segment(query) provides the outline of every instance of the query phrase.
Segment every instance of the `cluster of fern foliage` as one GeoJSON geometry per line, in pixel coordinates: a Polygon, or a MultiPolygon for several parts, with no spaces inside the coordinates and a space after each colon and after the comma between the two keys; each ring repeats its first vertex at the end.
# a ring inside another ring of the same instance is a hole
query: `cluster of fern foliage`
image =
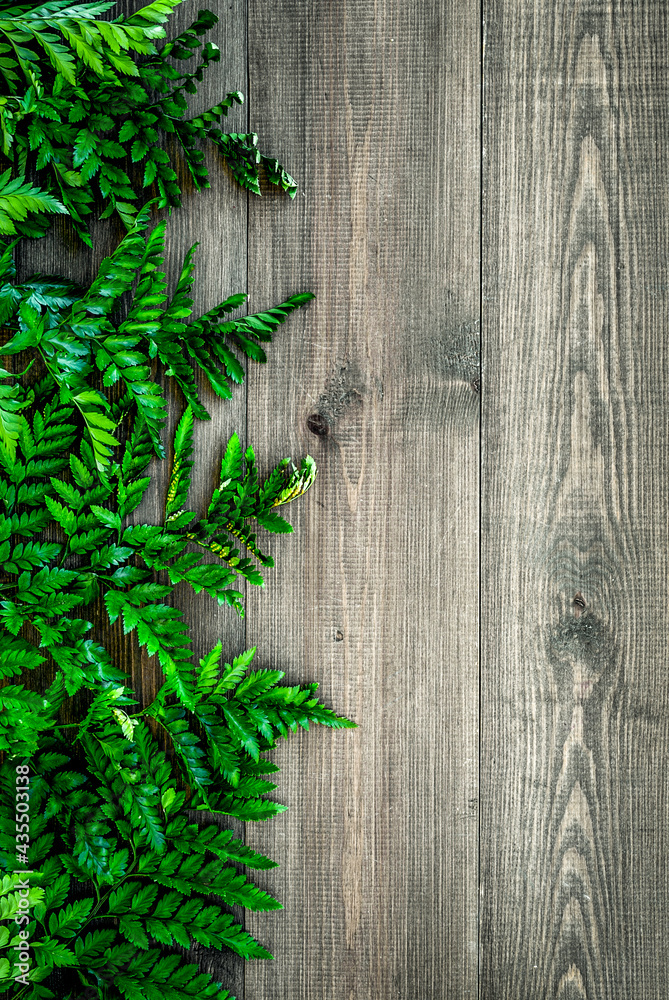
{"type": "Polygon", "coordinates": [[[231,107],[244,101],[241,92],[228,92],[218,104],[197,116],[189,117],[186,95],[195,93],[207,67],[221,59],[217,46],[200,38],[218,19],[205,9],[185,32],[157,48],[153,42],[165,36],[164,23],[180,0],[157,0],[128,17],[101,19],[115,2],[71,4],[70,0],[53,0],[44,4],[1,5],[0,14],[0,69],[4,82],[0,103],[1,154],[7,165],[0,177],[0,234],[41,235],[49,224],[42,213],[67,213],[82,240],[92,246],[86,222],[95,208],[102,205],[102,219],[116,213],[130,227],[149,190],[155,193],[161,206],[177,207],[182,203],[178,176],[161,139],[170,133],[174,153],[183,159],[196,189],[209,187],[208,174],[198,140],[209,140],[218,150],[241,185],[259,195],[259,168],[264,168],[267,178],[294,198],[296,183],[276,159],[260,152],[256,133],[224,133],[219,126],[231,107]],[[190,71],[176,65],[197,55],[199,65],[190,71]],[[133,52],[143,57],[139,62],[132,58],[133,52]]]}
{"type": "Polygon", "coordinates": [[[316,475],[311,457],[296,466],[287,458],[262,478],[252,448],[243,449],[237,434],[221,445],[220,472],[206,510],[189,507],[195,421],[209,418],[198,386],[226,400],[243,380],[246,361],[265,362],[264,346],[278,325],[313,296],[304,293],[257,314],[234,318],[246,295],[233,295],[202,316],[193,316],[194,247],[187,253],[176,286],[169,290],[164,268],[166,224],[151,219],[152,209],[178,207],[182,197],[170,152],[183,158],[197,190],[209,186],[201,140],[215,144],[239,184],[259,194],[259,169],[292,197],[296,185],[277,160],[259,153],[255,134],[223,133],[218,125],[242,94],[230,93],[206,113],[189,119],[186,97],[219,58],[217,47],[201,38],[217,19],[203,10],[188,29],[167,42],[165,25],[178,0],[156,0],[130,16],[109,17],[113,3],[31,2],[12,5],[0,0],[0,125],[4,163],[0,178],[0,317],[5,365],[0,370],[0,835],[0,995],[16,1000],[177,1000],[230,997],[228,991],[188,957],[194,943],[256,960],[272,957],[234,918],[229,906],[268,911],[281,905],[239,869],[270,869],[275,863],[250,848],[212,814],[244,821],[266,820],[284,809],[271,796],[275,766],[268,757],[277,740],[313,722],[336,728],[354,725],[319,702],[315,684],[285,685],[282,671],[255,666],[253,649],[225,657],[220,642],[200,660],[194,653],[187,623],[170,595],[180,582],[243,615],[243,584],[259,585],[272,562],[255,533],[292,531],[278,509],[306,492],[316,475]],[[18,278],[14,261],[20,240],[43,235],[54,213],[67,215],[77,237],[91,246],[88,220],[118,214],[127,232],[86,289],[60,277],[18,278]],[[100,640],[111,631],[104,619],[161,666],[164,681],[150,704],[135,697],[131,677],[100,640]],[[162,523],[143,524],[140,506],[159,460],[170,462],[162,523]],[[184,406],[169,448],[164,443],[167,406],[163,387],[170,378],[179,387],[184,406]],[[182,63],[196,56],[196,68],[185,72],[182,63]]]}

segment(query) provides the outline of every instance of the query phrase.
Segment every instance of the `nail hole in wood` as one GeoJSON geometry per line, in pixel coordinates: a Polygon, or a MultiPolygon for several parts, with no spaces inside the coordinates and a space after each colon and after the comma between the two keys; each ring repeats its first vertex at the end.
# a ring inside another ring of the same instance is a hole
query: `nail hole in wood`
{"type": "Polygon", "coordinates": [[[579,619],[581,615],[586,606],[586,603],[581,593],[579,591],[573,599],[574,611],[575,618],[579,619]]]}

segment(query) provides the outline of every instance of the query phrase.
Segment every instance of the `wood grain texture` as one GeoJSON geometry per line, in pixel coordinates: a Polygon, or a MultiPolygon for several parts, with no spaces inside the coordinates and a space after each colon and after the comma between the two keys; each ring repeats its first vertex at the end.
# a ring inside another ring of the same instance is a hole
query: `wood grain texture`
{"type": "Polygon", "coordinates": [[[262,462],[311,453],[321,468],[311,495],[289,512],[297,534],[273,543],[278,565],[265,594],[252,595],[247,621],[248,642],[258,645],[261,664],[284,668],[291,680],[319,679],[325,700],[360,723],[359,731],[302,733],[276,754],[283,768],[277,796],[290,810],[270,824],[247,826],[247,841],[277,859],[283,868],[266,876],[286,910],[252,917],[250,928],[277,955],[275,962],[246,966],[246,1000],[452,997],[460,1000],[477,995],[477,547],[479,439],[478,352],[479,270],[479,13],[476,3],[440,2],[278,0],[272,4],[251,0],[249,7],[250,121],[300,183],[294,204],[271,192],[250,203],[249,286],[252,309],[261,308],[301,290],[312,289],[318,298],[277,335],[267,373],[253,371],[249,385],[249,439],[262,443],[262,462]]]}
{"type": "Polygon", "coordinates": [[[482,651],[481,1000],[608,1000],[665,998],[669,976],[669,817],[666,778],[669,761],[666,592],[669,357],[666,344],[667,308],[667,6],[658,0],[637,3],[563,0],[535,4],[504,0],[486,6],[483,359],[482,651]]]}
{"type": "MultiPolygon", "coordinates": [[[[247,842],[282,863],[258,881],[284,902],[284,912],[247,916],[247,926],[276,956],[274,963],[248,963],[200,953],[204,964],[242,1000],[666,1000],[669,977],[669,711],[667,581],[669,542],[669,350],[667,342],[669,10],[663,0],[485,0],[484,9],[463,0],[331,0],[217,0],[222,65],[206,77],[195,111],[239,86],[249,99],[229,127],[252,128],[299,181],[294,203],[273,188],[250,202],[212,156],[212,191],[187,194],[168,225],[171,276],[191,243],[199,239],[197,310],[247,288],[254,311],[310,288],[318,298],[277,333],[267,368],[252,367],[247,388],[225,405],[205,393],[214,418],[196,429],[196,501],[204,502],[224,443],[234,429],[254,447],[264,470],[286,454],[315,456],[321,473],[311,493],[287,512],[296,534],[267,541],[278,562],[265,590],[250,593],[246,622],[183,589],[177,593],[201,653],[221,638],[229,654],[257,644],[259,665],[283,668],[291,681],[319,680],[325,701],[361,724],[357,731],[299,733],[280,749],[277,797],[291,808],[275,821],[245,827],[247,842]],[[479,321],[483,311],[483,420],[480,424],[479,321]],[[483,215],[483,300],[478,277],[481,211],[483,215]],[[479,704],[479,598],[482,642],[479,704]]],[[[59,222],[53,236],[22,251],[21,269],[57,270],[87,280],[95,260],[69,243],[59,222]]],[[[161,673],[111,629],[107,644],[129,664],[143,699],[154,693],[161,673]]],[[[167,471],[163,470],[138,520],[159,517],[167,471]]],[[[187,3],[177,14],[176,32],[196,13],[187,3]]],[[[172,424],[183,405],[171,396],[172,424]]],[[[97,256],[110,249],[100,231],[97,256]]]]}

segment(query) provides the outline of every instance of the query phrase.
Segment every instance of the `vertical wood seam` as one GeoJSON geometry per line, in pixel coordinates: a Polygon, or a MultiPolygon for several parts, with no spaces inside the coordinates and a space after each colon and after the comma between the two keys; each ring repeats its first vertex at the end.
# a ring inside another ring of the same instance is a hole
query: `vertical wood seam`
{"type": "MultiPolygon", "coordinates": [[[[251,119],[250,108],[251,104],[250,79],[249,25],[250,19],[249,0],[246,0],[245,9],[245,45],[246,67],[246,115],[245,126],[247,133],[251,131],[251,119]]],[[[249,237],[250,215],[250,194],[247,189],[246,196],[246,279],[247,311],[248,313],[250,283],[249,276],[249,264],[250,256],[249,237]]],[[[246,436],[245,449],[249,445],[249,380],[248,375],[244,380],[245,422],[245,432],[246,436]]],[[[246,1000],[247,988],[247,964],[245,960],[242,971],[243,996],[240,1000],[246,1000]]],[[[245,614],[244,621],[244,650],[249,649],[249,636],[248,619],[245,614]]],[[[244,822],[243,827],[243,838],[245,844],[248,840],[248,823],[244,822]]],[[[246,927],[248,919],[244,918],[244,926],[246,927]]],[[[249,590],[246,584],[244,588],[245,593],[249,590]]]]}
{"type": "Polygon", "coordinates": [[[479,403],[478,480],[479,489],[478,508],[478,690],[478,751],[477,774],[478,804],[478,831],[476,883],[477,887],[477,935],[476,978],[477,1000],[480,1000],[481,984],[480,968],[481,960],[481,818],[482,812],[481,785],[482,736],[482,532],[483,478],[483,403],[484,381],[483,269],[484,235],[483,231],[484,165],[483,144],[484,140],[485,76],[484,58],[485,48],[485,20],[486,0],[480,0],[480,23],[479,56],[480,65],[479,98],[480,109],[479,118],[479,354],[478,359],[479,403]]]}

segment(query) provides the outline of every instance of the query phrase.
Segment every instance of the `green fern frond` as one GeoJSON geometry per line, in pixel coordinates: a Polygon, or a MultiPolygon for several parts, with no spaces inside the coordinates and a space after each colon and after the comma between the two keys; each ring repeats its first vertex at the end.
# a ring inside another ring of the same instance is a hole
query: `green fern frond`
{"type": "Polygon", "coordinates": [[[54,79],[73,86],[83,78],[87,71],[102,79],[118,82],[117,73],[139,76],[139,68],[126,53],[150,54],[156,51],[151,41],[165,36],[164,25],[179,0],[159,0],[139,10],[129,18],[121,17],[112,22],[102,19],[104,14],[116,4],[110,2],[72,3],[68,0],[52,0],[46,3],[25,3],[0,10],[0,37],[4,38],[3,69],[6,83],[10,93],[18,93],[22,82],[36,88],[47,85],[54,79]]]}
{"type": "Polygon", "coordinates": [[[174,441],[174,457],[166,499],[166,523],[173,521],[183,512],[183,508],[187,500],[190,483],[190,476],[193,463],[192,457],[193,449],[193,410],[188,406],[177,426],[174,441]]]}
{"type": "MultiPolygon", "coordinates": [[[[80,239],[92,245],[87,222],[95,207],[93,192],[102,205],[102,219],[116,213],[128,229],[132,228],[144,189],[153,188],[162,207],[178,207],[182,201],[178,173],[160,138],[174,134],[193,184],[198,191],[211,186],[200,141],[212,142],[240,185],[260,195],[260,172],[294,198],[296,183],[276,159],[259,151],[257,134],[220,132],[220,124],[232,108],[243,103],[243,95],[232,90],[208,110],[188,120],[186,94],[194,94],[207,69],[221,59],[218,46],[201,38],[218,20],[210,11],[202,11],[191,26],[157,52],[153,42],[165,35],[164,25],[177,3],[164,0],[146,6],[129,17],[106,20],[107,3],[73,4],[67,0],[37,5],[25,4],[0,13],[0,55],[7,92],[0,116],[3,155],[14,162],[15,178],[25,184],[28,162],[34,163],[40,187],[65,208],[80,239]],[[133,179],[122,159],[129,139],[131,160],[144,166],[141,188],[133,179]],[[186,71],[178,64],[196,54],[200,56],[195,70],[186,71]]],[[[48,222],[34,218],[23,223],[20,231],[25,235],[42,235],[48,222]]]]}
{"type": "Polygon", "coordinates": [[[9,169],[0,174],[0,236],[12,236],[18,233],[29,233],[31,228],[25,224],[31,215],[43,213],[65,214],[67,210],[64,205],[48,192],[30,183],[23,177],[12,177],[9,169]]]}
{"type": "Polygon", "coordinates": [[[0,313],[6,357],[26,352],[34,361],[36,375],[0,368],[0,752],[0,948],[14,949],[21,905],[16,869],[29,872],[33,968],[29,987],[15,983],[15,960],[0,958],[0,992],[18,1000],[76,1000],[83,989],[102,1000],[228,998],[228,992],[175,949],[226,948],[248,960],[272,957],[225,908],[240,906],[259,912],[279,909],[280,903],[238,868],[269,870],[277,863],[246,845],[219,817],[262,822],[286,809],[272,797],[277,766],[266,757],[278,739],[316,723],[339,729],[354,725],[317,700],[315,684],[285,686],[282,670],[253,667],[254,648],[226,662],[220,642],[196,664],[188,624],[174,601],[180,582],[244,613],[240,580],[262,586],[260,567],[274,566],[255,533],[293,531],[276,509],[307,491],[317,472],[309,456],[297,468],[286,458],[263,479],[253,453],[233,434],[224,450],[217,486],[204,510],[188,511],[189,484],[197,449],[195,419],[209,418],[198,392],[202,374],[219,398],[231,398],[234,385],[244,381],[246,360],[263,363],[274,331],[312,295],[297,295],[264,311],[239,317],[246,295],[232,295],[200,317],[193,316],[196,247],[190,247],[172,293],[165,273],[165,222],[151,223],[151,209],[179,206],[182,195],[175,164],[163,147],[165,134],[173,135],[196,190],[210,186],[201,142],[212,142],[242,186],[260,195],[260,171],[293,198],[296,184],[277,160],[260,152],[256,134],[221,133],[221,122],[244,98],[233,90],[204,112],[189,119],[187,99],[221,55],[204,37],[217,18],[204,10],[185,31],[156,50],[177,0],[157,0],[130,16],[106,18],[113,4],[47,0],[0,9],[0,58],[5,88],[0,100],[1,154],[12,167],[0,175],[0,237],[42,235],[51,215],[67,213],[78,236],[91,246],[88,222],[95,211],[120,217],[127,233],[84,289],[61,277],[40,275],[19,281],[13,259],[18,240],[0,246],[0,313]],[[97,641],[87,610],[98,604],[133,646],[159,661],[165,680],[152,703],[135,696],[128,676],[97,641]],[[164,458],[165,378],[174,378],[187,404],[176,429],[163,524],[144,524],[142,505],[156,479],[151,461],[164,458]],[[30,800],[29,846],[21,847],[17,789],[30,800]],[[203,825],[192,821],[205,809],[218,818],[203,825]],[[51,678],[46,691],[32,690],[44,674],[51,678]]]}

